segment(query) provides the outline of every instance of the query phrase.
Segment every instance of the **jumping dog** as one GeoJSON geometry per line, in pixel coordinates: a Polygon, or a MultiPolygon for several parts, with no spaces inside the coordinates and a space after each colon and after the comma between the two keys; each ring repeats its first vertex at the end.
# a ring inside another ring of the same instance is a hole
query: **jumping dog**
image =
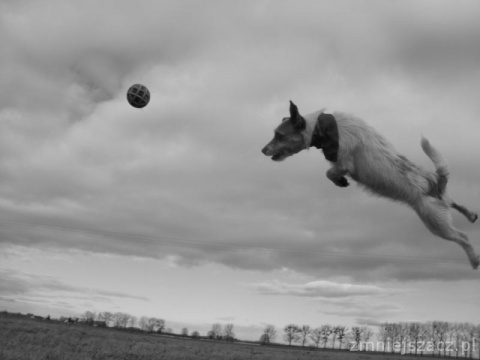
{"type": "Polygon", "coordinates": [[[404,203],[412,207],[429,230],[434,234],[444,239],[456,242],[464,249],[473,268],[477,269],[480,262],[479,256],[473,248],[466,234],[453,227],[449,207],[453,208],[460,212],[472,223],[477,220],[478,215],[452,200],[446,192],[449,172],[447,164],[440,152],[431,145],[427,139],[422,138],[421,143],[422,149],[435,165],[435,172],[422,169],[397,152],[391,144],[373,128],[362,120],[353,116],[338,112],[327,114],[322,110],[304,116],[300,115],[297,105],[290,101],[290,117],[285,117],[274,131],[274,137],[261,151],[275,161],[280,161],[310,147],[320,148],[331,165],[326,175],[336,186],[345,187],[349,185],[346,175],[354,180],[370,193],[404,203]]]}

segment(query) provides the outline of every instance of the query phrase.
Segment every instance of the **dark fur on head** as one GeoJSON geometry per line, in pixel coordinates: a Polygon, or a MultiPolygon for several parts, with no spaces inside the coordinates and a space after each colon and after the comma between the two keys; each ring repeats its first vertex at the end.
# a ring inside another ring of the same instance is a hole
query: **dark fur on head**
{"type": "Polygon", "coordinates": [[[264,154],[271,157],[273,161],[280,161],[307,148],[309,144],[306,144],[302,133],[306,128],[307,124],[305,119],[300,114],[296,105],[290,100],[290,116],[283,119],[274,132],[274,138],[261,150],[264,154]]]}
{"type": "Polygon", "coordinates": [[[291,100],[290,103],[290,109],[289,107],[290,115],[290,119],[296,131],[302,131],[304,130],[306,126],[306,122],[304,118],[299,114],[298,108],[291,100]]]}

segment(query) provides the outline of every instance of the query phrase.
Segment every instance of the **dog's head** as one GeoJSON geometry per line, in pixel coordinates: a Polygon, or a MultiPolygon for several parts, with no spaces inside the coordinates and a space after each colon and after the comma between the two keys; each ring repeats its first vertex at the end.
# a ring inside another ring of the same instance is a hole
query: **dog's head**
{"type": "Polygon", "coordinates": [[[306,129],[306,120],[299,114],[297,106],[292,102],[290,100],[290,117],[284,118],[278,127],[274,131],[274,137],[262,150],[263,154],[270,157],[275,161],[280,161],[303,150],[307,147],[302,131],[306,129]]]}

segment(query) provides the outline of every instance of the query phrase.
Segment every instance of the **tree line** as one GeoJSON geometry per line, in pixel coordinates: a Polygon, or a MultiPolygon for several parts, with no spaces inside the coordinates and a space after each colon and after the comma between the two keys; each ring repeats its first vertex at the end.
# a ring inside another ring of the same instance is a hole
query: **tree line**
{"type": "MultiPolygon", "coordinates": [[[[309,325],[303,325],[289,324],[283,328],[283,340],[290,346],[293,344],[297,344],[303,346],[307,346],[326,349],[326,348],[335,349],[344,349],[346,340],[350,334],[348,327],[341,325],[331,325],[327,324],[314,328],[309,325]]],[[[260,343],[265,345],[273,343],[277,338],[278,333],[274,325],[267,325],[259,339],[260,343]]],[[[369,339],[373,333],[368,327],[361,327],[365,339],[369,339]]]]}
{"type": "MultiPolygon", "coordinates": [[[[91,326],[104,327],[111,327],[119,329],[138,331],[142,331],[150,333],[164,334],[173,334],[173,330],[166,326],[166,321],[161,318],[143,316],[139,318],[124,312],[98,312],[86,311],[79,317],[80,323],[91,326]]],[[[204,338],[215,340],[236,341],[234,330],[234,324],[229,323],[224,325],[215,322],[204,338]]],[[[189,333],[188,328],[184,327],[181,331],[180,335],[195,338],[201,338],[200,332],[196,331],[189,333]]]]}
{"type": "Polygon", "coordinates": [[[119,329],[132,329],[132,328],[147,332],[156,333],[168,333],[173,331],[171,329],[166,327],[166,323],[164,319],[153,317],[148,317],[144,316],[139,318],[130,314],[122,312],[115,312],[115,313],[106,311],[97,313],[90,311],[85,311],[80,317],[80,322],[86,325],[105,327],[111,327],[119,329]]]}
{"type": "Polygon", "coordinates": [[[378,333],[378,340],[385,345],[383,352],[401,352],[407,354],[417,354],[428,353],[440,356],[475,358],[480,359],[480,350],[479,346],[480,330],[480,325],[464,322],[465,323],[455,322],[433,321],[424,323],[414,322],[384,323],[380,325],[378,333]]]}
{"type": "Polygon", "coordinates": [[[210,339],[215,340],[236,341],[235,334],[233,330],[234,329],[234,325],[230,323],[222,326],[222,325],[218,323],[214,323],[211,330],[207,333],[207,338],[210,339]]]}
{"type": "MultiPolygon", "coordinates": [[[[401,322],[391,323],[387,322],[379,324],[376,332],[365,326],[354,326],[350,328],[342,325],[324,325],[314,328],[309,325],[288,324],[283,329],[282,339],[291,347],[292,344],[326,349],[341,349],[353,351],[374,351],[378,352],[422,355],[426,354],[447,357],[480,358],[480,326],[469,323],[453,323],[440,321],[422,322],[401,322]]],[[[276,340],[278,333],[276,328],[272,325],[267,325],[259,339],[260,343],[266,345],[271,344],[276,340]]]]}
{"type": "MultiPolygon", "coordinates": [[[[386,322],[379,324],[376,331],[366,326],[357,326],[349,327],[342,325],[333,325],[327,324],[316,327],[305,325],[288,324],[283,328],[281,333],[272,325],[266,325],[258,341],[263,345],[274,344],[276,340],[283,341],[290,346],[294,345],[298,346],[325,349],[335,349],[355,351],[373,351],[378,352],[423,355],[427,354],[448,357],[459,357],[480,359],[480,326],[469,323],[431,321],[422,323],[418,322],[386,322]]],[[[173,330],[166,325],[166,321],[161,318],[143,316],[139,318],[123,312],[97,312],[87,311],[80,316],[80,322],[87,325],[110,327],[160,334],[164,333],[173,334],[173,330]]],[[[192,338],[199,338],[215,340],[236,341],[233,324],[226,324],[214,323],[209,331],[203,336],[197,331],[189,332],[187,328],[183,328],[178,336],[188,336],[192,338]]]]}

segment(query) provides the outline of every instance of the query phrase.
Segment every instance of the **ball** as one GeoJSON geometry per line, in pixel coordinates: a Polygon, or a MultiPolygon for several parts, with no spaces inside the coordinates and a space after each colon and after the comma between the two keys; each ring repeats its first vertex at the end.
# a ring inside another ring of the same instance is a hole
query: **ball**
{"type": "Polygon", "coordinates": [[[130,105],[136,108],[142,108],[146,106],[149,102],[150,100],[150,93],[147,87],[143,85],[139,84],[134,84],[128,89],[127,94],[127,99],[130,105]]]}

